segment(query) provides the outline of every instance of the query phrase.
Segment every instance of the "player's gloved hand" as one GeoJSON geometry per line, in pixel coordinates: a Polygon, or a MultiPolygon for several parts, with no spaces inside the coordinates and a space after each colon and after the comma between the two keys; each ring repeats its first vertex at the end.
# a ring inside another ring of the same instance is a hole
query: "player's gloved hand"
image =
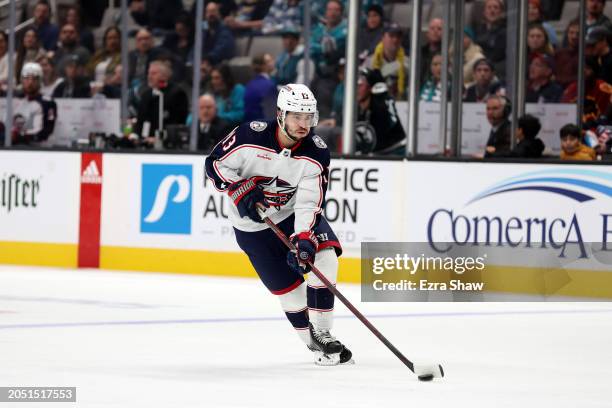
{"type": "Polygon", "coordinates": [[[314,263],[316,252],[318,248],[318,241],[315,235],[312,231],[306,231],[304,232],[292,234],[290,238],[296,249],[287,253],[287,264],[289,265],[290,269],[297,273],[303,274],[309,272],[311,269],[307,262],[314,263]]]}
{"type": "Polygon", "coordinates": [[[248,179],[235,182],[229,185],[228,190],[228,194],[236,206],[241,217],[248,217],[255,222],[262,223],[263,221],[257,211],[257,204],[260,204],[269,209],[270,206],[265,197],[263,190],[258,186],[256,176],[248,179]]]}

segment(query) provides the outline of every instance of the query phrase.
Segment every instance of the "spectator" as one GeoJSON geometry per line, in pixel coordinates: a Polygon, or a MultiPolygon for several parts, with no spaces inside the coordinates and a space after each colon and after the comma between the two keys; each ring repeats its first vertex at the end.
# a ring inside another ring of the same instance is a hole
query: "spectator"
{"type": "Polygon", "coordinates": [[[74,55],[75,56],[67,56],[64,62],[63,71],[63,80],[55,89],[52,95],[53,98],[89,98],[91,95],[89,81],[82,76],[83,67],[78,56],[74,55]]]}
{"type": "Polygon", "coordinates": [[[588,56],[594,56],[598,58],[601,66],[599,79],[600,79],[612,85],[612,53],[609,44],[610,32],[605,27],[600,26],[592,29],[588,34],[585,41],[586,46],[585,49],[585,54],[588,56]]]}
{"type": "Polygon", "coordinates": [[[527,77],[528,75],[528,71],[532,61],[534,58],[543,54],[554,57],[554,50],[548,38],[548,35],[545,29],[539,24],[535,24],[530,26],[528,30],[527,42],[528,54],[527,77]]]}
{"type": "Polygon", "coordinates": [[[154,31],[168,31],[174,29],[174,24],[179,15],[184,11],[182,0],[133,0],[130,5],[130,12],[137,24],[147,27],[154,31]]]}
{"type": "MultiPolygon", "coordinates": [[[[464,52],[463,65],[463,80],[464,86],[468,86],[474,82],[474,64],[484,58],[485,58],[482,48],[477,44],[474,41],[475,36],[473,30],[469,27],[464,27],[463,48],[464,52]]],[[[448,53],[452,56],[452,51],[448,53]]],[[[450,63],[452,66],[452,59],[450,63]]]]}
{"type": "Polygon", "coordinates": [[[217,108],[214,96],[209,94],[205,94],[199,97],[198,124],[198,136],[197,149],[208,152],[222,139],[231,131],[230,125],[217,115],[217,108]]]}
{"type": "Polygon", "coordinates": [[[33,27],[44,49],[50,51],[55,50],[57,44],[59,32],[58,27],[50,22],[50,12],[51,12],[49,4],[46,0],[39,0],[34,9],[33,16],[34,20],[33,27]]]}
{"type": "Polygon", "coordinates": [[[145,145],[152,146],[155,144],[155,135],[161,136],[161,132],[165,129],[167,125],[176,124],[184,124],[188,114],[189,107],[189,103],[187,95],[180,87],[169,81],[172,76],[172,71],[170,65],[165,62],[156,60],[149,63],[148,76],[148,88],[143,94],[138,108],[137,123],[133,131],[142,138],[145,145]],[[162,103],[163,115],[161,126],[159,117],[160,103],[162,103]]]}
{"type": "Polygon", "coordinates": [[[593,28],[599,26],[605,27],[608,31],[612,31],[612,23],[609,17],[604,14],[605,0],[586,0],[586,26],[587,34],[593,28]]]}
{"type": "Polygon", "coordinates": [[[8,84],[8,70],[9,66],[8,43],[8,36],[4,30],[0,30],[0,92],[5,92],[8,84]]]}
{"type": "MultiPolygon", "coordinates": [[[[310,0],[311,12],[311,16],[312,24],[315,25],[320,23],[322,24],[326,24],[327,20],[326,12],[327,6],[329,0],[310,0]]],[[[346,8],[348,0],[340,0],[343,12],[346,8]]],[[[362,3],[365,8],[369,7],[368,1],[362,3]]]]}
{"type": "Polygon", "coordinates": [[[360,28],[358,38],[359,54],[363,60],[369,55],[373,54],[378,44],[381,42],[384,32],[383,17],[384,19],[383,8],[377,4],[372,4],[367,9],[367,16],[365,25],[360,28]]]}
{"type": "Polygon", "coordinates": [[[317,134],[322,137],[331,152],[341,153],[340,148],[340,142],[342,130],[341,128],[342,124],[344,100],[344,91],[345,59],[341,59],[339,63],[338,73],[337,71],[338,84],[334,90],[332,108],[330,117],[320,120],[317,127],[317,134]]]}
{"type": "Polygon", "coordinates": [[[426,102],[441,102],[441,84],[442,62],[442,57],[439,52],[432,57],[428,76],[420,91],[420,100],[426,102]]]}
{"type": "Polygon", "coordinates": [[[395,108],[395,102],[388,93],[386,84],[379,70],[370,70],[366,69],[361,71],[358,81],[357,88],[358,110],[358,121],[366,122],[374,128],[376,142],[373,151],[379,154],[394,154],[403,155],[405,152],[405,134],[395,108]]]}
{"type": "Polygon", "coordinates": [[[179,15],[175,23],[174,31],[166,36],[162,44],[162,47],[171,51],[183,65],[193,63],[189,58],[192,50],[194,39],[194,31],[193,22],[190,16],[186,13],[179,15]]]}
{"type": "MultiPolygon", "coordinates": [[[[221,1],[217,1],[219,7],[220,17],[224,18],[230,15],[233,11],[237,9],[236,1],[232,0],[225,0],[221,1]]],[[[195,15],[197,3],[194,0],[190,13],[192,21],[195,21],[195,15]]],[[[205,2],[205,7],[208,2],[205,2]]]]}
{"type": "Polygon", "coordinates": [[[310,60],[310,77],[305,79],[304,60],[304,49],[303,45],[299,44],[300,36],[299,31],[292,29],[287,29],[282,33],[283,48],[283,52],[277,57],[275,67],[276,71],[273,77],[276,84],[281,85],[292,83],[299,83],[304,84],[310,82],[314,73],[314,64],[310,60]]]}
{"type": "Polygon", "coordinates": [[[202,94],[211,93],[212,95],[211,74],[213,67],[209,59],[202,59],[200,65],[200,90],[199,94],[204,95],[202,94]]]}
{"type": "Polygon", "coordinates": [[[345,54],[347,27],[346,21],[343,20],[343,3],[339,0],[328,0],[326,6],[325,19],[325,23],[320,23],[314,27],[310,40],[310,47],[311,55],[316,68],[316,72],[311,87],[318,100],[318,108],[321,116],[326,117],[330,114],[333,96],[333,92],[337,83],[336,74],[338,62],[345,54]]]}
{"type": "Polygon", "coordinates": [[[54,101],[44,99],[40,93],[40,83],[42,76],[42,70],[39,64],[34,62],[27,62],[21,71],[23,90],[25,98],[23,102],[17,105],[14,112],[14,126],[11,130],[12,145],[43,145],[49,138],[53,132],[57,115],[57,109],[54,101]]]}
{"type": "Polygon", "coordinates": [[[21,77],[21,70],[24,65],[29,62],[34,62],[41,56],[45,55],[45,51],[41,46],[36,31],[32,28],[28,28],[24,33],[16,54],[15,67],[15,74],[17,83],[20,83],[21,77]]]}
{"type": "Polygon", "coordinates": [[[392,24],[386,27],[382,40],[376,47],[374,53],[366,62],[366,66],[371,69],[381,70],[380,71],[387,84],[389,92],[395,100],[401,100],[406,99],[406,93],[409,69],[409,59],[401,45],[402,41],[402,29],[396,24],[392,24]]]}
{"type": "Polygon", "coordinates": [[[564,43],[567,45],[555,52],[556,79],[564,88],[577,79],[578,65],[579,29],[579,22],[576,18],[567,25],[564,43]]]}
{"type": "Polygon", "coordinates": [[[504,155],[499,154],[491,148],[491,152],[488,157],[503,157],[526,158],[541,158],[545,147],[544,143],[537,136],[541,128],[541,124],[538,118],[528,114],[526,114],[518,119],[516,135],[517,144],[508,154],[504,155]]]}
{"type": "Polygon", "coordinates": [[[66,23],[60,28],[59,40],[57,48],[54,54],[54,62],[58,72],[64,72],[64,64],[70,59],[76,55],[79,59],[79,64],[83,66],[87,64],[91,56],[90,52],[84,47],[79,45],[79,35],[76,29],[72,24],[66,23]]]}
{"type": "Polygon", "coordinates": [[[153,46],[153,36],[148,30],[143,28],[137,31],[135,39],[136,39],[135,49],[128,54],[128,79],[131,88],[137,88],[142,84],[146,84],[149,64],[156,56],[153,46]]]}
{"type": "Polygon", "coordinates": [[[301,31],[301,28],[303,16],[303,5],[300,0],[274,0],[268,12],[263,21],[263,26],[262,30],[263,34],[276,34],[292,30],[297,32],[301,31]]]}
{"type": "Polygon", "coordinates": [[[558,103],[563,93],[563,88],[554,79],[554,62],[553,58],[545,54],[540,54],[533,58],[529,67],[529,81],[526,96],[526,102],[531,103],[558,103]]]}
{"type": "Polygon", "coordinates": [[[116,65],[121,64],[121,44],[120,40],[121,36],[120,30],[116,26],[111,26],[105,30],[103,38],[103,47],[96,52],[90,60],[87,66],[87,75],[94,78],[94,82],[103,83],[107,75],[113,72],[116,65]]]}
{"type": "Polygon", "coordinates": [[[478,21],[474,28],[475,36],[475,42],[482,47],[485,55],[493,64],[498,75],[503,78],[505,73],[506,45],[506,23],[504,15],[504,4],[503,0],[486,0],[484,7],[482,19],[478,21]]]}
{"type": "MultiPolygon", "coordinates": [[[[585,59],[584,76],[585,98],[595,101],[600,112],[604,115],[609,117],[608,107],[610,106],[610,99],[612,96],[612,85],[598,78],[600,74],[600,66],[597,57],[592,56],[585,59]]],[[[576,103],[577,99],[577,81],[573,81],[566,89],[561,99],[562,103],[576,103]]]]}
{"type": "Polygon", "coordinates": [[[94,36],[91,30],[82,24],[81,14],[81,10],[78,5],[74,5],[67,8],[66,14],[65,23],[73,25],[79,34],[79,44],[85,47],[92,55],[95,51],[94,36]]]}
{"type": "Polygon", "coordinates": [[[528,49],[530,53],[545,54],[553,56],[555,52],[547,33],[546,29],[539,23],[529,24],[528,30],[527,41],[528,49]]]}
{"type": "Polygon", "coordinates": [[[224,23],[231,29],[235,31],[241,31],[244,33],[254,32],[255,33],[260,31],[263,27],[264,19],[268,12],[272,3],[272,0],[250,0],[246,1],[238,2],[238,7],[228,16],[224,18],[224,23]]]}
{"type": "Polygon", "coordinates": [[[488,98],[486,102],[486,111],[487,119],[492,127],[487,143],[486,151],[484,157],[491,157],[494,155],[505,156],[510,154],[510,149],[511,125],[508,118],[510,114],[510,102],[506,97],[494,95],[488,98]]]}
{"type": "Polygon", "coordinates": [[[464,102],[483,102],[493,95],[500,95],[506,93],[502,83],[496,78],[493,64],[485,58],[482,58],[475,63],[473,69],[475,82],[467,88],[464,98],[464,102]]]}
{"type": "Polygon", "coordinates": [[[420,84],[422,84],[427,79],[433,56],[441,52],[442,31],[443,21],[439,18],[433,18],[429,23],[426,35],[426,43],[421,48],[420,84]]]}
{"type": "Polygon", "coordinates": [[[228,65],[224,64],[212,69],[211,74],[211,84],[215,98],[219,117],[227,122],[232,126],[237,126],[243,121],[245,112],[244,102],[245,90],[244,85],[235,83],[231,70],[228,65]]]}
{"type": "MultiPolygon", "coordinates": [[[[213,66],[225,60],[231,59],[234,55],[234,38],[230,29],[221,22],[221,16],[219,10],[219,4],[211,1],[206,6],[205,12],[206,26],[203,31],[202,44],[202,57],[210,60],[213,66]]],[[[189,60],[194,60],[190,54],[189,60]]]]}
{"type": "Polygon", "coordinates": [[[255,76],[252,80],[247,83],[245,90],[244,99],[245,113],[244,120],[249,121],[274,118],[276,109],[275,104],[277,93],[275,83],[271,80],[270,75],[274,69],[274,58],[268,53],[253,58],[252,66],[255,76]]]}
{"type": "Polygon", "coordinates": [[[573,124],[567,124],[560,129],[561,148],[560,159],[563,160],[579,160],[590,161],[595,160],[596,154],[594,150],[581,143],[581,129],[573,124]]]}
{"type": "Polygon", "coordinates": [[[122,72],[123,69],[121,64],[116,66],[112,74],[107,77],[104,85],[101,89],[97,88],[92,89],[92,96],[98,93],[102,95],[107,98],[113,99],[117,99],[121,98],[122,72]]]}
{"type": "Polygon", "coordinates": [[[57,86],[65,80],[59,76],[52,59],[46,55],[37,59],[36,62],[41,66],[42,72],[42,80],[40,92],[44,98],[51,98],[57,86]]]}
{"type": "Polygon", "coordinates": [[[542,26],[546,31],[550,42],[555,49],[559,46],[558,42],[555,29],[551,24],[543,20],[543,12],[541,2],[540,0],[529,0],[528,11],[528,24],[538,24],[542,26]]]}
{"type": "Polygon", "coordinates": [[[511,152],[511,157],[530,158],[541,158],[544,150],[545,146],[541,139],[536,137],[541,129],[541,124],[538,118],[529,114],[526,114],[518,119],[516,136],[517,144],[511,152]]]}

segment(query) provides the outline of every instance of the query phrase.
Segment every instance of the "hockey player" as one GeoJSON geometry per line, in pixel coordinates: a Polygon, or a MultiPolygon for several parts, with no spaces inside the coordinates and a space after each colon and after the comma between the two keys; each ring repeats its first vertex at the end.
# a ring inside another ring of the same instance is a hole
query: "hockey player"
{"type": "Polygon", "coordinates": [[[273,121],[254,121],[240,125],[217,144],[206,160],[206,173],[218,190],[226,192],[232,200],[230,215],[238,244],[247,255],[260,278],[269,291],[278,297],[286,316],[308,348],[315,353],[315,363],[322,365],[334,365],[351,362],[351,351],[329,333],[332,326],[334,296],[314,274],[307,275],[307,285],[303,275],[310,270],[306,262],[312,262],[334,285],[337,277],[338,257],[343,252],[337,237],[322,214],[328,180],[329,151],[324,141],[311,130],[318,122],[317,100],[307,86],[299,84],[290,84],[281,88],[277,100],[277,118],[273,121]],[[284,245],[262,220],[257,207],[265,207],[266,214],[295,244],[297,251],[289,252],[284,245]]]}
{"type": "Polygon", "coordinates": [[[50,100],[44,99],[40,92],[42,77],[42,67],[37,63],[32,62],[24,64],[21,74],[23,88],[24,98],[19,104],[16,104],[14,115],[14,125],[11,131],[12,143],[15,145],[21,144],[38,145],[44,144],[51,135],[54,129],[57,109],[54,101],[50,100]]]}

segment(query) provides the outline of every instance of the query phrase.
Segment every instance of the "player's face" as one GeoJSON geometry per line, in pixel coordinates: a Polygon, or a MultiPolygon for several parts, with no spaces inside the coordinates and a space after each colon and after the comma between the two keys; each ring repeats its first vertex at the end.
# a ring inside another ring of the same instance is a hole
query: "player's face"
{"type": "Polygon", "coordinates": [[[300,139],[308,135],[314,116],[313,114],[300,113],[294,112],[287,112],[285,120],[285,128],[289,135],[300,139]]]}
{"type": "Polygon", "coordinates": [[[39,79],[35,77],[31,76],[26,77],[22,78],[22,82],[23,90],[26,95],[33,95],[37,93],[39,89],[39,79]]]}

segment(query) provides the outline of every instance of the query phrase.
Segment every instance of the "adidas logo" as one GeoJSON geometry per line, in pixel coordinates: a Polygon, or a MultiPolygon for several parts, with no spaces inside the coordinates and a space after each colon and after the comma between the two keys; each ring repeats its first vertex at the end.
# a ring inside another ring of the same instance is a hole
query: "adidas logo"
{"type": "Polygon", "coordinates": [[[92,160],[83,172],[81,178],[81,182],[87,184],[102,184],[102,177],[95,161],[92,160]]]}

